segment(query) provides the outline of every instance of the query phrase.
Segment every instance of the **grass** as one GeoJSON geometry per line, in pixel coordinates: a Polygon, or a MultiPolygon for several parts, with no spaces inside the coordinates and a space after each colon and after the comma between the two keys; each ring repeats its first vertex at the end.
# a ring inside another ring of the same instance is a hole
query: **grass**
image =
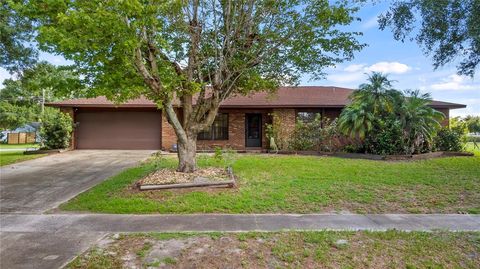
{"type": "Polygon", "coordinates": [[[38,148],[39,146],[39,144],[6,144],[0,143],[0,149],[14,149],[21,148],[19,149],[28,148],[38,148]]]}
{"type": "Polygon", "coordinates": [[[171,234],[165,237],[160,234],[145,234],[125,235],[113,240],[108,244],[93,248],[75,259],[67,268],[121,268],[128,259],[128,265],[134,265],[138,267],[174,265],[179,268],[221,268],[227,264],[232,268],[398,268],[480,268],[480,233],[442,232],[403,232],[391,230],[384,232],[368,232],[364,231],[350,232],[323,231],[297,232],[272,232],[227,233],[211,235],[203,233],[179,233],[177,237],[171,234]],[[152,246],[142,255],[133,257],[128,253],[136,253],[146,245],[152,246]],[[150,251],[157,248],[156,254],[150,251]]]}
{"type": "MultiPolygon", "coordinates": [[[[480,213],[480,157],[454,157],[418,161],[390,162],[345,159],[328,157],[284,156],[260,155],[241,155],[233,166],[239,185],[238,189],[206,189],[167,191],[150,191],[140,192],[133,187],[135,182],[156,169],[176,166],[176,160],[172,158],[161,158],[124,171],[62,205],[60,209],[72,211],[85,211],[109,213],[310,213],[345,211],[360,213],[480,213]]],[[[198,161],[200,166],[222,165],[212,158],[202,157],[198,161]]]]}
{"type": "Polygon", "coordinates": [[[466,144],[466,151],[471,152],[472,152],[476,155],[474,156],[480,156],[480,142],[477,142],[478,147],[475,147],[473,142],[469,142],[467,143],[466,144]]]}
{"type": "Polygon", "coordinates": [[[0,166],[2,166],[10,164],[19,162],[33,159],[41,157],[47,155],[45,154],[33,154],[25,155],[24,156],[23,151],[0,151],[0,166]]]}

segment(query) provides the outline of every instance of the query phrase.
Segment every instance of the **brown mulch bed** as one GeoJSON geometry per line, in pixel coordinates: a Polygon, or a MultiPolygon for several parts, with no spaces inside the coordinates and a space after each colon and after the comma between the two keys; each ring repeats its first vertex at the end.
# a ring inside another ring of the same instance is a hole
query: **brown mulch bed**
{"type": "Polygon", "coordinates": [[[209,167],[207,168],[201,168],[197,169],[194,173],[186,173],[178,172],[173,169],[161,169],[154,172],[150,174],[138,182],[139,185],[162,184],[190,183],[205,182],[214,182],[228,180],[229,178],[228,172],[224,169],[215,167],[209,167]]]}

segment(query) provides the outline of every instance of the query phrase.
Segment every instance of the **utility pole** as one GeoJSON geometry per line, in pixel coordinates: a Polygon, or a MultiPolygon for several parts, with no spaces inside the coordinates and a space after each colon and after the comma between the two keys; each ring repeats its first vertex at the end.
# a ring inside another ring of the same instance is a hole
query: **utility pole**
{"type": "Polygon", "coordinates": [[[45,90],[46,89],[42,88],[42,93],[41,108],[41,112],[42,116],[44,114],[45,98],[45,90]]]}

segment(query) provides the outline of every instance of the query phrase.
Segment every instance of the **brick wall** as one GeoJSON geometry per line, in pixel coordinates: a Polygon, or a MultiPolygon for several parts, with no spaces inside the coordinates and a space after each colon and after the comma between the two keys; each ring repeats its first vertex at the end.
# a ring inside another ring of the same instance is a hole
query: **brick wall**
{"type": "MultiPolygon", "coordinates": [[[[268,148],[268,143],[265,132],[265,125],[275,119],[279,121],[281,125],[280,132],[280,136],[287,140],[294,131],[296,119],[296,109],[279,109],[268,110],[270,109],[223,109],[219,110],[219,113],[229,113],[229,136],[228,140],[197,140],[197,150],[211,150],[217,147],[226,148],[230,148],[238,150],[245,150],[245,114],[250,113],[258,113],[262,114],[262,148],[264,149],[268,148]],[[272,118],[271,114],[277,115],[272,118]]],[[[172,149],[173,145],[177,143],[177,139],[173,128],[168,122],[164,113],[162,115],[162,149],[167,150],[172,149]]],[[[340,108],[327,108],[322,109],[323,117],[329,118],[331,120],[337,119],[343,109],[340,108]]],[[[449,109],[437,109],[445,114],[447,118],[441,124],[447,127],[448,123],[449,109]]],[[[276,141],[277,144],[282,142],[280,141],[276,141]]]]}
{"type": "Polygon", "coordinates": [[[214,147],[230,148],[238,150],[246,150],[245,141],[245,114],[250,113],[257,113],[262,114],[262,148],[267,148],[267,141],[265,133],[265,124],[270,121],[268,113],[269,114],[270,110],[262,109],[221,109],[218,113],[228,113],[229,128],[228,129],[228,140],[197,140],[197,150],[208,150],[216,148],[214,147]]]}
{"type": "Polygon", "coordinates": [[[441,108],[443,109],[437,108],[436,110],[441,112],[445,115],[445,119],[441,122],[441,125],[444,127],[448,127],[449,125],[449,109],[447,108],[441,108]]]}
{"type": "Polygon", "coordinates": [[[275,142],[280,149],[286,149],[288,146],[288,141],[292,135],[295,129],[296,117],[296,109],[273,109],[273,123],[278,132],[277,136],[279,136],[275,142]]]}
{"type": "Polygon", "coordinates": [[[172,146],[177,143],[177,138],[174,130],[170,123],[168,121],[164,112],[162,112],[162,124],[161,128],[162,136],[161,140],[162,150],[170,150],[174,147],[172,146]]]}

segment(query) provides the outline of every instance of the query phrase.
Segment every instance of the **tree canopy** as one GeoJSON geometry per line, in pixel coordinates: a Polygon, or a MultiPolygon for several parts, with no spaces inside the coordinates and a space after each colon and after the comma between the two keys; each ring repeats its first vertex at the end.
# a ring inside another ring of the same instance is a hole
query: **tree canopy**
{"type": "Polygon", "coordinates": [[[417,43],[421,45],[426,55],[433,55],[433,64],[435,69],[449,63],[455,63],[459,61],[457,68],[458,74],[465,75],[473,77],[480,62],[480,0],[394,0],[389,10],[380,16],[379,21],[381,29],[391,28],[395,39],[403,42],[407,38],[413,34],[417,43]]]}
{"type": "Polygon", "coordinates": [[[63,55],[67,59],[72,60],[85,76],[85,81],[97,95],[104,95],[119,102],[143,95],[157,103],[166,113],[178,137],[180,164],[179,171],[194,170],[195,164],[192,160],[186,169],[183,164],[186,151],[194,156],[197,134],[211,125],[217,113],[220,102],[232,95],[276,89],[279,85],[296,84],[302,75],[307,73],[314,77],[322,77],[324,68],[354,57],[353,53],[364,46],[355,39],[360,33],[343,31],[338,26],[347,25],[356,19],[352,14],[358,9],[346,1],[333,2],[326,0],[178,0],[174,1],[160,0],[143,1],[137,0],[75,1],[53,0],[33,0],[17,6],[18,10],[36,22],[38,34],[37,40],[43,50],[63,55]],[[181,106],[182,118],[178,117],[175,107],[177,100],[181,106]]]}
{"type": "Polygon", "coordinates": [[[33,26],[31,21],[26,17],[19,14],[16,10],[12,8],[12,2],[8,0],[0,2],[0,66],[10,71],[20,71],[33,64],[36,62],[38,53],[35,46],[31,45],[30,41],[33,41],[33,26]]]}
{"type": "Polygon", "coordinates": [[[24,70],[14,78],[10,79],[6,79],[3,83],[3,87],[0,91],[0,129],[13,129],[27,123],[34,121],[38,121],[41,113],[43,101],[48,102],[62,100],[66,98],[83,97],[86,93],[80,82],[80,78],[71,68],[65,67],[57,67],[46,62],[40,62],[24,70]]]}

